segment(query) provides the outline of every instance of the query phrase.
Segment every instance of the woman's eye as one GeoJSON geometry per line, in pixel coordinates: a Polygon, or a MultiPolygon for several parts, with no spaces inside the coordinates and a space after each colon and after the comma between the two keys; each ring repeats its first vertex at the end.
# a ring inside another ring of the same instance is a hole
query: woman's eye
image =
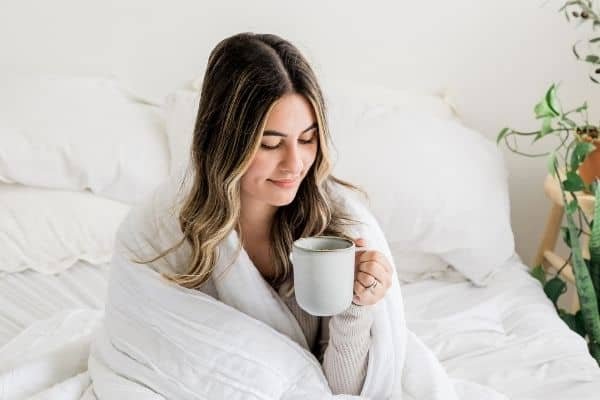
{"type": "Polygon", "coordinates": [[[307,144],[312,143],[315,141],[316,135],[312,135],[310,138],[310,139],[305,140],[299,139],[299,142],[303,144],[307,144]]]}
{"type": "MultiPolygon", "coordinates": [[[[269,144],[261,143],[261,147],[267,149],[275,149],[281,146],[282,141],[281,141],[276,144],[271,145],[269,144]]],[[[314,134],[309,138],[311,139],[298,139],[298,141],[302,144],[309,144],[314,142],[316,138],[316,134],[314,134]]]]}
{"type": "Polygon", "coordinates": [[[275,145],[273,145],[261,144],[261,147],[267,149],[275,149],[279,147],[281,142],[275,145]]]}

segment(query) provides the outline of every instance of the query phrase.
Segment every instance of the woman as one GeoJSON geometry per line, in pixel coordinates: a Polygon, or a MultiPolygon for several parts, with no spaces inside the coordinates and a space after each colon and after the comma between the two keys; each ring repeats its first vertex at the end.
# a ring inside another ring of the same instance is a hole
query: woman
{"type": "MultiPolygon", "coordinates": [[[[352,222],[335,200],[335,187],[340,185],[353,189],[357,188],[331,176],[330,142],[322,93],[312,70],[305,59],[293,45],[275,35],[243,33],[222,40],[211,53],[203,83],[191,151],[191,188],[182,204],[179,219],[183,240],[150,261],[154,261],[185,242],[191,249],[190,261],[181,270],[166,274],[167,278],[187,288],[195,288],[208,293],[215,263],[217,246],[234,229],[239,236],[241,245],[261,275],[281,296],[299,323],[313,353],[320,361],[333,393],[359,394],[366,375],[373,313],[372,306],[382,299],[391,285],[392,269],[390,262],[378,251],[357,251],[353,303],[347,310],[330,318],[321,318],[310,315],[299,307],[293,294],[292,265],[288,257],[293,241],[301,237],[320,235],[346,236],[344,226],[352,222]]],[[[356,239],[357,246],[367,245],[362,239],[356,239]]]]}

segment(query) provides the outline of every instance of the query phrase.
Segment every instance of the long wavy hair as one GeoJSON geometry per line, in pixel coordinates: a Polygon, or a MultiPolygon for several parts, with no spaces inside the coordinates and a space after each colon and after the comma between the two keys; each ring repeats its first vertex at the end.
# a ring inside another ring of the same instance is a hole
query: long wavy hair
{"type": "Polygon", "coordinates": [[[148,262],[156,260],[187,241],[191,247],[191,258],[183,273],[164,275],[167,279],[188,288],[197,288],[211,277],[218,254],[218,246],[235,228],[240,234],[240,246],[231,263],[235,261],[244,242],[240,227],[240,180],[250,165],[260,146],[260,141],[268,116],[276,101],[286,94],[295,93],[302,95],[311,103],[316,115],[318,127],[318,147],[316,159],[301,184],[294,199],[290,204],[279,207],[276,212],[270,234],[275,274],[270,284],[278,290],[285,283],[291,289],[292,266],[288,256],[294,241],[302,237],[321,235],[333,235],[349,238],[343,227],[359,222],[351,219],[336,200],[332,192],[334,183],[365,194],[360,188],[331,175],[330,139],[323,96],[314,72],[298,49],[289,42],[273,34],[241,33],[222,40],[211,52],[202,85],[199,108],[194,130],[189,165],[185,176],[192,179],[190,191],[184,197],[179,215],[179,221],[183,237],[181,241],[148,262]]]}

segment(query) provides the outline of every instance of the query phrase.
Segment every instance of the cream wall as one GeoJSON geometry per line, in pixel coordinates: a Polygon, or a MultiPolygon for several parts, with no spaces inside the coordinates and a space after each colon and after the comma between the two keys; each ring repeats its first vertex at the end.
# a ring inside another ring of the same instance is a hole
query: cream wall
{"type": "MultiPolygon", "coordinates": [[[[532,107],[552,81],[562,81],[562,93],[567,105],[578,105],[586,98],[600,108],[599,90],[586,81],[587,67],[573,60],[570,49],[579,31],[556,12],[561,1],[485,0],[464,0],[419,2],[411,1],[252,1],[116,1],[56,0],[49,2],[26,0],[0,0],[0,72],[6,74],[18,70],[114,74],[145,95],[159,99],[176,86],[202,74],[210,49],[222,38],[241,31],[270,32],[282,35],[303,49],[323,79],[336,76],[387,85],[394,88],[414,87],[429,90],[444,89],[450,94],[464,122],[492,139],[505,124],[522,129],[533,128],[532,107]]],[[[509,168],[513,226],[517,241],[517,251],[528,263],[534,255],[549,206],[542,192],[542,181],[545,174],[545,160],[518,157],[504,150],[509,168]]]]}

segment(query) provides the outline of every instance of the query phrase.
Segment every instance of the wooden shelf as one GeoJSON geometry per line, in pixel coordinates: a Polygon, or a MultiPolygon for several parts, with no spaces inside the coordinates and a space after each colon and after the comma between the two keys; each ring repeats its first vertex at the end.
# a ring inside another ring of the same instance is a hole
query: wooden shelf
{"type": "MultiPolygon", "coordinates": [[[[550,250],[544,252],[545,259],[549,262],[548,267],[556,272],[560,270],[565,263],[566,260],[550,250]]],[[[561,276],[570,283],[575,284],[575,279],[572,268],[571,264],[567,264],[561,272],[561,276]]]]}
{"type": "MultiPolygon", "coordinates": [[[[563,206],[563,200],[559,182],[556,176],[547,175],[544,184],[544,190],[546,194],[553,202],[555,204],[563,206]]],[[[574,192],[574,193],[582,210],[590,221],[593,217],[595,200],[594,195],[582,191],[574,192]]],[[[570,193],[566,193],[567,199],[569,202],[572,198],[570,193]]],[[[564,172],[560,173],[561,179],[564,179],[564,172]]]]}

